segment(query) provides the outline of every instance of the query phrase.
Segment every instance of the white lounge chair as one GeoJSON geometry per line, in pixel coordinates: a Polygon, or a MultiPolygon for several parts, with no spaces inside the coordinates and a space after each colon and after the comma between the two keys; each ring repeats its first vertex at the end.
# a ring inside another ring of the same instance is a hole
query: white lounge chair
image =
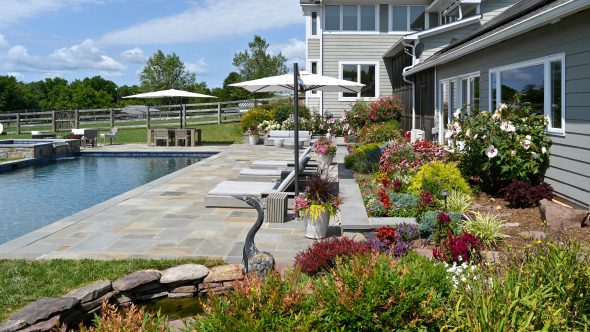
{"type": "MultiPolygon", "coordinates": [[[[250,168],[242,169],[239,174],[240,176],[240,180],[247,181],[268,181],[281,178],[282,175],[291,170],[290,167],[280,167],[282,168],[270,169],[262,169],[250,168]]],[[[300,173],[304,171],[310,159],[310,155],[304,155],[300,160],[299,167],[300,173]]]]}
{"type": "MultiPolygon", "coordinates": [[[[288,161],[286,160],[255,160],[250,167],[252,169],[274,169],[285,168],[294,166],[293,160],[288,161]]],[[[299,160],[303,160],[304,157],[308,155],[311,150],[311,147],[306,148],[300,155],[299,160]]]]}

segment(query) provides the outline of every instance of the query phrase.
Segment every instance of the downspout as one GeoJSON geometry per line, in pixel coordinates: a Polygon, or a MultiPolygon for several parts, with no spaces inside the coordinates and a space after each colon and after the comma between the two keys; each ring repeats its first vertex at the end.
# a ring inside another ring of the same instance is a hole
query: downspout
{"type": "Polygon", "coordinates": [[[412,44],[407,44],[403,38],[402,36],[402,44],[406,47],[410,47],[412,50],[412,65],[404,68],[402,71],[402,77],[404,81],[412,86],[412,129],[416,129],[415,126],[415,86],[414,82],[407,79],[405,73],[409,70],[410,70],[416,65],[415,62],[416,58],[415,57],[415,46],[412,44]]]}

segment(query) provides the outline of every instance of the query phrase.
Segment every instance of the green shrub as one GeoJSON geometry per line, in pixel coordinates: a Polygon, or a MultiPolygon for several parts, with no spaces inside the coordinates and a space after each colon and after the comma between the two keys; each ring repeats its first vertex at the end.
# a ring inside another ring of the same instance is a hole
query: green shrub
{"type": "Polygon", "coordinates": [[[252,127],[257,127],[261,123],[266,120],[267,121],[271,121],[275,119],[275,112],[274,110],[262,107],[256,107],[243,114],[241,118],[240,127],[244,133],[245,132],[252,127]]]}
{"type": "Polygon", "coordinates": [[[392,141],[401,142],[403,138],[400,132],[398,123],[394,121],[390,121],[388,122],[371,124],[364,127],[360,130],[359,135],[359,142],[364,144],[373,143],[378,143],[392,141]]]}
{"type": "Polygon", "coordinates": [[[489,248],[494,247],[506,237],[502,232],[502,226],[504,221],[493,215],[489,212],[485,214],[480,212],[475,212],[471,215],[467,216],[463,226],[464,230],[477,236],[477,237],[482,243],[484,245],[489,248]]]}
{"type": "Polygon", "coordinates": [[[422,166],[420,168],[413,178],[408,190],[413,193],[418,194],[425,189],[438,198],[441,198],[441,194],[443,190],[457,190],[464,193],[471,193],[471,189],[461,175],[461,173],[455,163],[446,163],[437,161],[433,161],[422,166]]]}
{"type": "Polygon", "coordinates": [[[369,118],[371,110],[367,102],[359,100],[352,105],[350,110],[345,113],[346,120],[349,124],[350,128],[354,133],[358,131],[369,123],[369,118]]]}
{"type": "Polygon", "coordinates": [[[467,212],[471,206],[473,202],[473,198],[470,194],[462,192],[458,190],[450,190],[447,199],[447,206],[450,211],[456,211],[462,214],[467,212]]]}
{"type": "MultiPolygon", "coordinates": [[[[125,309],[121,309],[115,304],[109,304],[104,301],[98,315],[96,315],[92,321],[92,326],[88,327],[81,325],[79,331],[84,332],[108,332],[112,331],[147,332],[165,332],[172,331],[172,327],[168,326],[167,317],[159,313],[155,314],[146,313],[142,307],[138,307],[132,304],[130,308],[125,309]]],[[[60,329],[54,329],[66,331],[66,327],[64,326],[60,329]]],[[[68,327],[73,329],[73,326],[68,327]]]]}
{"type": "MultiPolygon", "coordinates": [[[[288,118],[293,116],[294,110],[294,106],[292,101],[280,101],[271,105],[275,111],[275,119],[273,119],[279,123],[282,123],[288,119],[288,118]]],[[[298,113],[300,119],[309,119],[311,115],[309,109],[304,105],[299,104],[298,113]]]]}
{"type": "Polygon", "coordinates": [[[445,330],[454,331],[587,331],[590,321],[590,262],[587,251],[581,250],[579,244],[566,242],[562,239],[556,243],[535,241],[522,252],[510,255],[512,251],[507,252],[509,256],[506,263],[499,267],[487,266],[477,269],[477,275],[468,279],[453,292],[445,312],[445,330]]]}
{"type": "MultiPolygon", "coordinates": [[[[441,211],[430,210],[425,212],[420,216],[418,224],[421,237],[433,239],[433,234],[436,228],[438,213],[441,211]]],[[[451,217],[451,228],[455,234],[459,234],[461,231],[463,223],[461,214],[457,212],[450,212],[446,214],[451,217]]]]}
{"type": "Polygon", "coordinates": [[[362,145],[355,149],[346,156],[344,162],[344,166],[355,171],[355,172],[367,174],[373,172],[378,166],[379,159],[381,154],[380,144],[374,143],[370,144],[362,145]]]}

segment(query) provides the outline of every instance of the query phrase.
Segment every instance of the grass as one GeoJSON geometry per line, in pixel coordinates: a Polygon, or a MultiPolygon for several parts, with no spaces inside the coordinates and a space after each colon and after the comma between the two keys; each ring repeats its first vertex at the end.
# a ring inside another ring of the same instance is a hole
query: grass
{"type": "Polygon", "coordinates": [[[0,156],[0,163],[11,161],[15,160],[24,159],[22,158],[1,158],[0,156]]]}
{"type": "MultiPolygon", "coordinates": [[[[243,138],[241,130],[239,126],[239,122],[233,122],[229,123],[215,124],[193,125],[189,123],[188,127],[201,129],[202,133],[202,142],[205,144],[226,144],[241,143],[243,138]]],[[[118,133],[117,140],[118,143],[147,143],[147,128],[121,128],[118,133]]],[[[0,139],[25,138],[31,138],[31,134],[12,135],[4,135],[0,136],[0,139]]],[[[57,136],[64,136],[68,134],[68,132],[57,132],[57,136]]],[[[107,132],[107,130],[101,131],[98,132],[107,132]]],[[[89,128],[92,126],[83,126],[89,128]]]]}
{"type": "Polygon", "coordinates": [[[145,269],[155,269],[162,270],[174,266],[187,263],[193,263],[202,264],[210,267],[222,264],[221,259],[203,258],[198,258],[188,259],[164,259],[158,260],[138,259],[105,261],[101,260],[42,260],[38,261],[18,260],[0,260],[0,322],[6,320],[12,313],[30,303],[44,297],[57,297],[65,295],[70,291],[86,284],[100,280],[114,280],[122,276],[135,271],[145,269]]]}

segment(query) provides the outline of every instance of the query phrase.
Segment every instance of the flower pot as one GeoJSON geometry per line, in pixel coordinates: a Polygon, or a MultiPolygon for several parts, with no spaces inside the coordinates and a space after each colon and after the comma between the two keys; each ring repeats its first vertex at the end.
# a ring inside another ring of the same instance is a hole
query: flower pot
{"type": "Polygon", "coordinates": [[[272,142],[274,143],[274,147],[281,148],[283,147],[283,140],[279,139],[276,139],[272,142]]]}
{"type": "Polygon", "coordinates": [[[248,138],[249,144],[253,145],[257,145],[259,140],[259,136],[257,135],[249,135],[248,138]]]}
{"type": "Polygon", "coordinates": [[[305,237],[312,239],[321,239],[326,238],[327,234],[330,216],[329,211],[325,211],[320,214],[317,220],[312,220],[310,216],[307,215],[303,216],[304,225],[305,229],[305,237]]]}
{"type": "Polygon", "coordinates": [[[329,167],[332,163],[332,162],[334,155],[332,154],[320,154],[319,156],[320,166],[321,168],[325,168],[329,167]]]}

